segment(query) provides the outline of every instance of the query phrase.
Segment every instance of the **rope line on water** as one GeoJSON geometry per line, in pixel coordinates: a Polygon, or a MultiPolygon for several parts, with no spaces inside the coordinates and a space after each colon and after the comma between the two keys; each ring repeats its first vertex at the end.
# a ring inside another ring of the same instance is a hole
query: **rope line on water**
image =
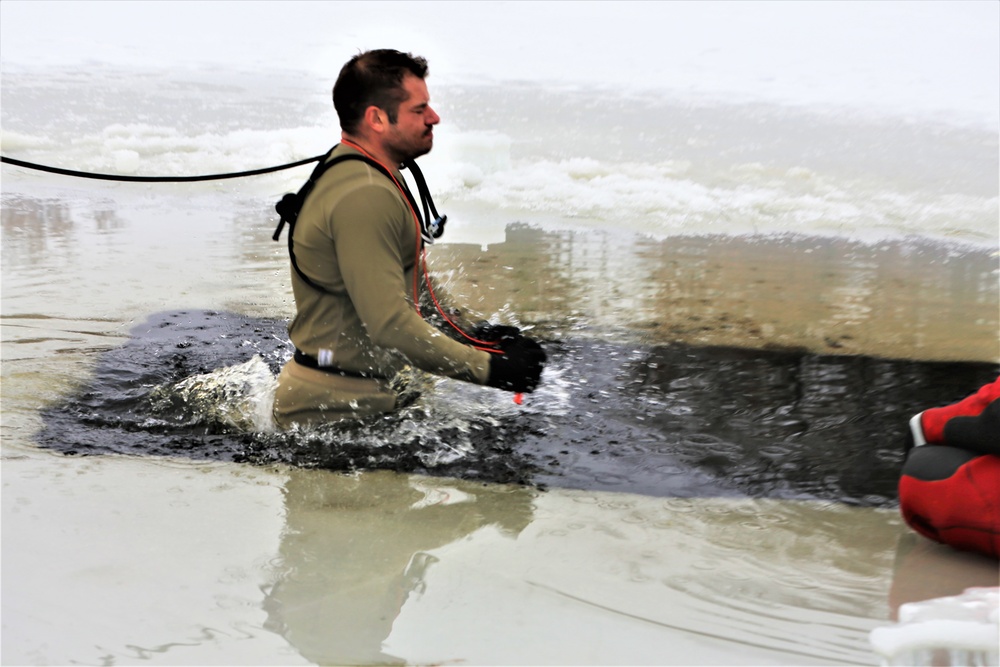
{"type": "Polygon", "coordinates": [[[102,180],[130,182],[192,182],[231,179],[265,174],[293,168],[321,160],[326,154],[316,156],[281,165],[245,171],[215,174],[188,176],[134,176],[85,172],[42,165],[5,156],[0,156],[0,162],[11,165],[51,173],[75,177],[102,180]]]}

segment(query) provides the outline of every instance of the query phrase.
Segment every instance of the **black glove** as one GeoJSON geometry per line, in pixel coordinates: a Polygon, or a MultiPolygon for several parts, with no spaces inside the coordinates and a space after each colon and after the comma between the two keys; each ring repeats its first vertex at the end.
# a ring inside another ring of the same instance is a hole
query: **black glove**
{"type": "Polygon", "coordinates": [[[518,393],[525,392],[530,394],[538,385],[547,356],[541,346],[535,341],[523,336],[519,335],[503,346],[503,353],[490,353],[490,371],[487,386],[518,393]]]}
{"type": "Polygon", "coordinates": [[[518,327],[507,325],[495,325],[488,322],[482,322],[473,328],[471,336],[480,341],[497,344],[501,347],[506,347],[507,344],[522,336],[521,331],[518,327]]]}

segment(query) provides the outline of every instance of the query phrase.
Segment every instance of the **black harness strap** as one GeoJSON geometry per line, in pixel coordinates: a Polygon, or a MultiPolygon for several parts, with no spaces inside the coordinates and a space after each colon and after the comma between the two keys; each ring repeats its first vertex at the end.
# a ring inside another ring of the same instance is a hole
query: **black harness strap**
{"type": "Polygon", "coordinates": [[[413,174],[423,206],[423,217],[421,224],[422,235],[426,244],[432,244],[435,239],[443,236],[445,223],[447,222],[447,215],[440,216],[434,204],[428,187],[421,171],[413,160],[409,160],[403,163],[403,167],[407,169],[413,174]]]}
{"type": "MultiPolygon", "coordinates": [[[[287,238],[290,261],[294,271],[310,287],[324,293],[329,293],[329,291],[308,277],[300,268],[295,257],[293,244],[294,228],[303,205],[318,181],[327,170],[340,163],[351,160],[358,160],[366,163],[387,177],[390,181],[394,180],[391,174],[379,163],[363,155],[355,154],[345,154],[329,160],[335,145],[320,161],[306,182],[297,193],[288,193],[274,206],[279,216],[279,222],[271,239],[278,241],[286,222],[289,227],[287,238]]],[[[404,187],[403,192],[416,214],[422,230],[426,227],[424,221],[420,216],[417,204],[412,194],[404,187]]],[[[417,180],[421,195],[427,189],[421,175],[417,180]]],[[[410,161],[411,168],[416,166],[410,161]]],[[[428,203],[424,200],[425,209],[428,203]]],[[[418,169],[414,174],[420,173],[418,169]]]]}

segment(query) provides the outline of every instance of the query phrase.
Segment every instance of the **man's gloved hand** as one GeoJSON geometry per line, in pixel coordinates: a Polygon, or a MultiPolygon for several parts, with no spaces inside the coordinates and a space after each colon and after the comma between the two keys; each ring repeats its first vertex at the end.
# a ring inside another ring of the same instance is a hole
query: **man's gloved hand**
{"type": "Polygon", "coordinates": [[[482,322],[473,328],[471,336],[480,341],[497,344],[501,347],[504,347],[512,341],[522,336],[521,331],[518,327],[509,325],[497,325],[486,322],[482,322]]]}
{"type": "Polygon", "coordinates": [[[508,342],[502,343],[503,353],[490,353],[490,371],[487,386],[518,393],[530,393],[537,387],[547,358],[545,352],[537,342],[519,334],[508,342]]]}

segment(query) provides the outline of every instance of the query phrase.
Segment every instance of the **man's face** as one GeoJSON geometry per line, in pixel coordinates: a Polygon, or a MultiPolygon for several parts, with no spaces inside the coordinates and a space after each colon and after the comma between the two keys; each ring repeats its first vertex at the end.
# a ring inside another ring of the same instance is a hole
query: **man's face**
{"type": "Polygon", "coordinates": [[[417,76],[407,75],[402,82],[402,86],[407,95],[407,99],[399,104],[396,124],[389,124],[388,129],[383,139],[383,144],[387,152],[399,162],[418,157],[429,152],[433,144],[433,126],[440,122],[440,118],[429,105],[429,95],[425,81],[417,76]]]}

